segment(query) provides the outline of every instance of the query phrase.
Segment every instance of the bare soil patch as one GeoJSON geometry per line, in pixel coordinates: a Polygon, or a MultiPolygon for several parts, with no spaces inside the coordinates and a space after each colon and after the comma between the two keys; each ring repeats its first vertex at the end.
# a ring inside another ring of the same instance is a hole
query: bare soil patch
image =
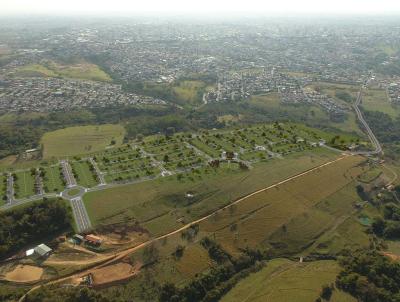
{"type": "Polygon", "coordinates": [[[93,281],[93,286],[102,286],[109,285],[125,281],[131,278],[138,273],[140,269],[140,265],[133,266],[128,263],[121,262],[116,264],[111,265],[97,269],[92,271],[93,281]]]}
{"type": "Polygon", "coordinates": [[[5,279],[9,281],[16,282],[22,282],[20,283],[39,281],[42,276],[43,272],[43,268],[38,267],[29,265],[17,265],[13,270],[5,274],[5,279]]]}

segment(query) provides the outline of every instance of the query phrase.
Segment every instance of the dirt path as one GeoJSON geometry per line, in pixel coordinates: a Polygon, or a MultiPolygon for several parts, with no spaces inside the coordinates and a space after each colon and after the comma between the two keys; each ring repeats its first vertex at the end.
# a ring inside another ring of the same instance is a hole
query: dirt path
{"type": "MultiPolygon", "coordinates": [[[[256,191],[236,200],[233,202],[221,208],[216,210],[210,214],[189,223],[180,228],[155,238],[151,239],[136,246],[116,253],[107,257],[106,254],[101,264],[95,265],[90,268],[74,274],[54,280],[48,282],[39,286],[34,287],[25,294],[19,301],[22,302],[27,294],[44,285],[56,284],[67,280],[71,278],[79,278],[88,274],[95,270],[115,263],[125,258],[130,254],[151,244],[162,240],[168,237],[179,233],[199,223],[208,219],[217,213],[221,212],[253,196],[274,188],[298,178],[302,177],[324,167],[331,165],[354,155],[350,154],[344,154],[344,155],[336,159],[317,166],[292,176],[262,189],[256,191]]],[[[74,261],[71,262],[65,261],[65,265],[78,262],[74,261]]],[[[83,264],[89,264],[92,262],[83,261],[83,264]]]]}

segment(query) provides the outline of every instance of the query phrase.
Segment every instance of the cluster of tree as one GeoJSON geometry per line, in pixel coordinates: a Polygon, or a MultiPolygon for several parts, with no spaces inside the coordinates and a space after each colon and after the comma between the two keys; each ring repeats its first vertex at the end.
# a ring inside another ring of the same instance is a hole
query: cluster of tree
{"type": "Polygon", "coordinates": [[[344,269],[338,275],[336,282],[337,287],[349,293],[355,297],[360,301],[367,302],[371,301],[388,302],[400,302],[400,264],[392,261],[375,251],[362,251],[355,253],[356,252],[349,253],[340,259],[340,263],[344,269]]]}
{"type": "Polygon", "coordinates": [[[338,90],[335,94],[336,97],[344,101],[349,103],[353,101],[354,99],[354,97],[352,95],[345,91],[342,91],[338,90]]]}
{"type": "Polygon", "coordinates": [[[53,236],[63,231],[70,229],[71,214],[67,208],[64,201],[60,199],[45,199],[41,202],[37,202],[29,206],[0,213],[0,259],[4,258],[24,247],[50,236],[53,236]]]}
{"type": "Polygon", "coordinates": [[[9,286],[5,284],[2,284],[0,287],[0,301],[7,302],[19,301],[17,300],[24,294],[25,290],[24,288],[18,287],[9,286]]]}
{"type": "MultiPolygon", "coordinates": [[[[185,301],[189,302],[204,301],[219,301],[221,297],[225,294],[239,281],[250,274],[262,268],[263,264],[259,261],[263,259],[263,254],[257,251],[245,250],[243,255],[236,259],[229,256],[230,260],[213,268],[208,272],[198,277],[182,288],[178,288],[173,284],[167,283],[162,286],[159,293],[159,301],[166,302],[174,302],[185,301]]],[[[209,242],[210,246],[216,246],[209,242]]]]}
{"type": "Polygon", "coordinates": [[[203,247],[207,250],[210,258],[218,263],[224,263],[228,261],[231,261],[232,259],[231,255],[228,253],[216,242],[207,237],[204,237],[200,242],[203,247]]]}
{"type": "Polygon", "coordinates": [[[73,288],[60,288],[42,287],[26,295],[24,302],[52,302],[56,301],[61,302],[112,302],[117,300],[105,296],[98,292],[94,290],[86,288],[79,288],[81,289],[73,288]]]}
{"type": "Polygon", "coordinates": [[[375,134],[381,142],[386,143],[396,142],[400,141],[400,118],[394,119],[392,117],[385,113],[377,111],[365,111],[364,109],[364,114],[366,119],[370,126],[374,131],[375,134]]]}

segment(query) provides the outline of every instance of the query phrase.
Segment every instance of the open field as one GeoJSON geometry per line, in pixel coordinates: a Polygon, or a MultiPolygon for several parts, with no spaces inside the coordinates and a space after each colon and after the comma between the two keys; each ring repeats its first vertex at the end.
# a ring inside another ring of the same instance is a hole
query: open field
{"type": "MultiPolygon", "coordinates": [[[[268,262],[265,268],[258,272],[252,274],[242,280],[220,300],[223,302],[249,301],[260,302],[268,301],[279,302],[289,302],[293,301],[300,302],[308,302],[315,301],[319,296],[321,292],[322,286],[331,284],[335,282],[336,277],[340,270],[339,265],[333,261],[320,261],[304,263],[298,263],[283,259],[275,259],[268,262]]],[[[356,302],[356,299],[347,294],[336,289],[329,301],[336,302],[356,302]]]]}
{"type": "MultiPolygon", "coordinates": [[[[339,210],[334,210],[336,205],[331,206],[326,209],[316,206],[322,201],[343,188],[362,172],[362,168],[358,166],[364,159],[357,157],[348,157],[336,163],[317,170],[270,190],[251,196],[233,208],[217,214],[213,217],[200,223],[200,229],[204,232],[212,233],[215,239],[229,252],[235,253],[242,248],[248,247],[254,248],[260,245],[270,248],[276,253],[298,253],[311,243],[330,227],[335,224],[336,219],[343,215],[339,210]]],[[[352,208],[354,200],[347,199],[343,202],[347,209],[352,208]]]]}
{"type": "Polygon", "coordinates": [[[5,274],[5,279],[9,281],[14,282],[21,283],[39,281],[42,276],[43,272],[43,268],[38,267],[29,265],[17,265],[13,270],[5,274]]]}
{"type": "Polygon", "coordinates": [[[61,157],[78,155],[91,152],[99,151],[115,142],[115,146],[121,145],[125,134],[125,130],[122,126],[118,125],[104,124],[106,125],[85,126],[71,127],[47,133],[42,137],[41,142],[43,146],[43,158],[61,157]]]}
{"type": "Polygon", "coordinates": [[[19,199],[21,198],[25,198],[30,196],[35,195],[35,185],[34,187],[35,181],[34,177],[31,173],[31,171],[22,171],[24,172],[19,172],[15,173],[16,180],[15,181],[14,185],[15,193],[15,197],[19,199]]]}
{"type": "Polygon", "coordinates": [[[191,103],[192,104],[201,102],[203,94],[203,90],[205,89],[206,85],[207,84],[201,81],[192,81],[186,80],[188,81],[184,81],[180,82],[178,86],[174,86],[172,89],[174,94],[179,101],[183,101],[187,103],[191,103]]]}
{"type": "Polygon", "coordinates": [[[73,173],[78,184],[84,187],[88,188],[96,186],[98,183],[95,172],[90,170],[90,164],[87,160],[84,160],[80,161],[72,161],[70,162],[72,169],[73,173]]]}
{"type": "Polygon", "coordinates": [[[369,111],[379,111],[387,114],[393,118],[397,118],[400,114],[400,106],[393,105],[389,100],[385,90],[381,89],[368,89],[363,92],[363,96],[361,104],[362,107],[369,111]]]}
{"type": "Polygon", "coordinates": [[[41,168],[42,174],[44,174],[43,178],[44,188],[45,192],[55,192],[59,193],[65,189],[65,181],[62,174],[61,165],[56,165],[58,166],[53,166],[49,167],[41,168]]]}
{"type": "Polygon", "coordinates": [[[341,92],[343,93],[344,92],[355,98],[360,89],[361,88],[357,85],[344,84],[336,83],[320,82],[316,82],[307,86],[307,87],[320,92],[321,93],[329,96],[340,102],[345,104],[347,102],[337,97],[339,96],[336,95],[341,92]]]}
{"type": "Polygon", "coordinates": [[[88,63],[83,61],[75,64],[64,65],[53,61],[43,61],[39,64],[35,64],[27,65],[18,68],[15,74],[16,76],[25,77],[60,77],[80,79],[98,81],[108,82],[113,81],[108,74],[107,74],[96,65],[88,63]]]}
{"type": "Polygon", "coordinates": [[[182,221],[188,221],[201,216],[230,202],[234,199],[271,184],[279,180],[332,159],[335,154],[324,150],[319,150],[318,152],[314,152],[289,156],[284,160],[276,159],[256,165],[253,169],[245,171],[238,169],[234,170],[216,169],[207,168],[199,174],[194,174],[192,178],[186,178],[179,180],[174,176],[158,179],[154,181],[123,186],[98,192],[92,192],[85,195],[84,200],[93,224],[105,224],[121,222],[127,217],[133,217],[147,228],[154,234],[163,233],[180,225],[182,221]],[[187,192],[193,192],[194,198],[189,200],[185,196],[187,192]]]}

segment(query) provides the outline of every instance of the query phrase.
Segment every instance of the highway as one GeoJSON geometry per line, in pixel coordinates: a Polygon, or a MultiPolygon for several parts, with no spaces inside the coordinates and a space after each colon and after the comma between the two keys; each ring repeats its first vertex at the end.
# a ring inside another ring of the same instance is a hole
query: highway
{"type": "Polygon", "coordinates": [[[378,140],[371,129],[368,124],[365,120],[361,111],[359,108],[362,98],[362,87],[358,93],[357,98],[354,104],[353,103],[353,107],[356,113],[358,119],[364,127],[370,140],[373,145],[375,149],[372,151],[366,151],[356,152],[356,154],[365,155],[372,155],[383,154],[383,151],[381,146],[378,140]]]}
{"type": "Polygon", "coordinates": [[[78,233],[80,233],[90,229],[91,227],[91,223],[87,212],[81,197],[77,197],[70,200],[71,205],[76,224],[78,229],[78,233]]]}

